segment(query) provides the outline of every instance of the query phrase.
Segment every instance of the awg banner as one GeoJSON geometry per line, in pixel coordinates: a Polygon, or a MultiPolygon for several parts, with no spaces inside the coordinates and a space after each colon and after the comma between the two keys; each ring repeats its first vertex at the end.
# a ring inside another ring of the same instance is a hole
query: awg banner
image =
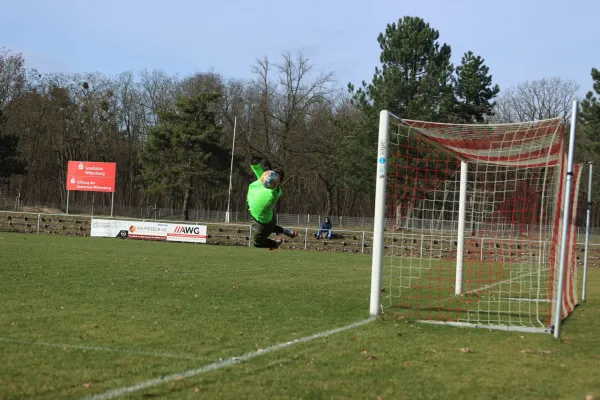
{"type": "Polygon", "coordinates": [[[90,235],[94,237],[117,237],[144,240],[168,241],[201,243],[206,243],[207,235],[207,227],[203,225],[179,224],[118,220],[98,219],[92,218],[91,231],[90,235]]]}
{"type": "Polygon", "coordinates": [[[69,161],[67,172],[67,191],[86,191],[114,193],[115,189],[116,167],[116,163],[96,162],[69,161]]]}

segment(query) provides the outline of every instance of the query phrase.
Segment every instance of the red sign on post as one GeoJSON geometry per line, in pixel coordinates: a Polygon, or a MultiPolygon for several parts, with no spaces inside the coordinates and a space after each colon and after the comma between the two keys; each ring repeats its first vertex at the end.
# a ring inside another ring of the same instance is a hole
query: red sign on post
{"type": "Polygon", "coordinates": [[[67,190],[80,191],[106,192],[115,193],[116,163],[94,162],[69,161],[67,175],[67,190]]]}

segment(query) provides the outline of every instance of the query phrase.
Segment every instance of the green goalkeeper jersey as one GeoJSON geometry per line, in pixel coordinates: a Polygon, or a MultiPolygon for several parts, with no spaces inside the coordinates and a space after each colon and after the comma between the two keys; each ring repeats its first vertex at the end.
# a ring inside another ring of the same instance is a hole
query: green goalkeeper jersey
{"type": "Polygon", "coordinates": [[[254,219],[261,223],[266,224],[272,221],[274,212],[274,208],[282,194],[282,190],[279,186],[274,189],[265,188],[261,182],[260,179],[264,171],[260,164],[251,165],[251,168],[257,177],[258,179],[249,185],[247,199],[249,210],[254,219]]]}

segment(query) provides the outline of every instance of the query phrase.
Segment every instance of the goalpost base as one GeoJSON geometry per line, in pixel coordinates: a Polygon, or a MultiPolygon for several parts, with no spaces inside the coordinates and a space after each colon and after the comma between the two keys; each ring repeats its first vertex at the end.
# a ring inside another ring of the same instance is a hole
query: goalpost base
{"type": "Polygon", "coordinates": [[[449,322],[442,321],[422,320],[418,320],[415,322],[426,324],[443,325],[456,327],[475,328],[482,328],[492,330],[512,331],[532,333],[553,333],[551,328],[516,326],[502,325],[490,325],[478,324],[459,322],[447,321],[449,322]]]}

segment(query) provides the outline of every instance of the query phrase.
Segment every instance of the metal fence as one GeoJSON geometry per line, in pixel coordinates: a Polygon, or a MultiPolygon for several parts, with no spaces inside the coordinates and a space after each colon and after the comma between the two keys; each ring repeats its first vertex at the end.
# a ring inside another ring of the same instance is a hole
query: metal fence
{"type": "MultiPolygon", "coordinates": [[[[373,228],[373,217],[338,216],[334,215],[316,214],[308,214],[276,213],[275,217],[278,224],[284,226],[309,227],[320,227],[325,217],[329,217],[330,221],[338,228],[373,228]]],[[[226,211],[218,210],[207,210],[193,209],[189,211],[189,217],[191,221],[226,222],[226,211]]],[[[145,212],[146,218],[159,219],[180,219],[183,214],[181,210],[161,208],[151,208],[145,212]]],[[[231,211],[229,217],[229,222],[234,223],[249,223],[252,219],[248,211],[231,211]]],[[[123,210],[118,215],[129,216],[136,216],[141,217],[141,210],[123,210]]]]}
{"type": "MultiPolygon", "coordinates": [[[[4,216],[0,225],[0,231],[7,231],[40,234],[64,234],[89,235],[90,224],[93,219],[91,215],[73,215],[24,212],[11,212],[1,211],[0,216],[4,216]],[[69,229],[77,229],[71,233],[69,229]],[[85,221],[88,225],[81,225],[85,221]],[[6,224],[5,218],[10,222],[6,224]]],[[[298,231],[298,241],[294,242],[295,249],[314,250],[331,250],[336,246],[360,253],[370,253],[373,243],[373,230],[347,229],[338,228],[333,230],[334,236],[332,240],[320,241],[316,238],[318,228],[288,225],[298,231]]],[[[395,251],[394,247],[401,250],[408,245],[422,257],[424,253],[432,251],[432,244],[441,241],[444,245],[440,245],[438,250],[448,247],[445,251],[450,251],[451,245],[456,239],[456,232],[449,232],[438,231],[430,233],[413,231],[415,232],[387,232],[385,236],[389,249],[384,251],[395,251]],[[409,243],[399,243],[395,246],[392,242],[405,242],[409,243]]],[[[190,222],[190,223],[207,225],[213,239],[208,243],[228,245],[220,240],[224,238],[231,239],[235,242],[245,242],[249,247],[252,230],[252,225],[248,223],[233,223],[226,224],[221,221],[190,222]]],[[[495,235],[478,237],[478,244],[480,260],[484,260],[484,249],[498,244],[498,241],[506,240],[512,243],[528,243],[530,239],[523,239],[507,237],[503,239],[495,235]]],[[[176,220],[163,220],[130,218],[142,222],[176,222],[176,220]]],[[[577,246],[585,245],[585,231],[577,239],[577,246]]],[[[545,247],[549,242],[545,241],[533,240],[545,247]]],[[[590,243],[591,246],[600,246],[600,243],[590,243]]]]}
{"type": "MultiPolygon", "coordinates": [[[[334,229],[372,230],[373,226],[373,216],[345,216],[320,214],[282,213],[276,213],[276,219],[278,224],[283,226],[319,228],[325,217],[329,217],[334,229]]],[[[115,207],[114,217],[127,217],[141,219],[166,220],[182,220],[183,210],[174,208],[134,207],[115,207]]],[[[467,222],[466,230],[470,231],[502,234],[507,235],[530,234],[546,235],[552,231],[552,227],[528,226],[515,226],[510,224],[471,222],[467,222]]],[[[458,221],[445,221],[426,219],[411,218],[402,220],[402,227],[408,229],[431,232],[456,232],[458,228],[458,221]]],[[[224,223],[228,220],[226,211],[216,210],[190,209],[188,213],[190,222],[207,222],[224,223]]],[[[18,203],[10,202],[0,202],[0,210],[28,212],[56,213],[65,212],[64,206],[38,206],[28,207],[18,203]]],[[[80,202],[70,204],[69,214],[89,215],[93,216],[110,215],[110,208],[96,204],[80,202]]],[[[250,223],[252,219],[248,211],[231,211],[229,217],[229,223],[250,223]]],[[[590,227],[590,236],[600,236],[600,226],[590,227]]],[[[579,236],[585,234],[585,226],[577,226],[579,236]]],[[[394,222],[390,219],[386,218],[386,225],[394,222]]]]}
{"type": "MultiPolygon", "coordinates": [[[[325,217],[329,217],[334,229],[353,229],[357,230],[372,229],[374,225],[374,216],[362,216],[364,217],[329,215],[323,214],[277,213],[275,217],[278,224],[282,226],[319,228],[325,217]]],[[[492,233],[504,235],[530,234],[545,235],[550,234],[553,228],[549,226],[538,226],[522,225],[518,226],[506,223],[496,223],[492,224],[479,222],[467,223],[466,229],[470,231],[492,233]]],[[[425,219],[411,218],[403,220],[402,226],[408,229],[431,232],[458,232],[458,221],[444,221],[425,219]]],[[[131,208],[122,210],[118,215],[159,220],[164,219],[181,219],[182,211],[176,209],[160,208],[140,209],[131,208]]],[[[193,209],[189,211],[190,221],[201,222],[226,222],[226,211],[193,209]]],[[[242,212],[234,211],[230,212],[229,223],[249,223],[253,220],[247,210],[242,212]]],[[[596,236],[600,234],[600,227],[590,227],[590,235],[596,236]]],[[[578,234],[585,235],[585,226],[577,226],[578,234]]],[[[394,223],[390,218],[385,218],[386,225],[394,223]]]]}
{"type": "MultiPolygon", "coordinates": [[[[307,227],[319,227],[325,217],[329,217],[332,223],[339,228],[350,227],[373,228],[373,216],[358,217],[354,216],[342,216],[319,214],[306,214],[276,213],[277,224],[284,225],[307,227]]],[[[166,219],[171,220],[181,220],[184,210],[175,208],[135,207],[119,207],[115,205],[114,216],[158,220],[166,219]]],[[[6,201],[0,201],[0,210],[22,212],[65,213],[65,206],[58,204],[49,204],[28,206],[17,201],[3,199],[6,201]]],[[[69,209],[69,214],[90,215],[95,216],[110,215],[110,205],[86,202],[70,202],[69,209]]],[[[188,213],[190,221],[221,222],[226,222],[226,211],[220,210],[190,209],[188,213]]],[[[229,222],[234,223],[250,223],[252,219],[247,210],[239,211],[230,211],[229,222]]]]}

